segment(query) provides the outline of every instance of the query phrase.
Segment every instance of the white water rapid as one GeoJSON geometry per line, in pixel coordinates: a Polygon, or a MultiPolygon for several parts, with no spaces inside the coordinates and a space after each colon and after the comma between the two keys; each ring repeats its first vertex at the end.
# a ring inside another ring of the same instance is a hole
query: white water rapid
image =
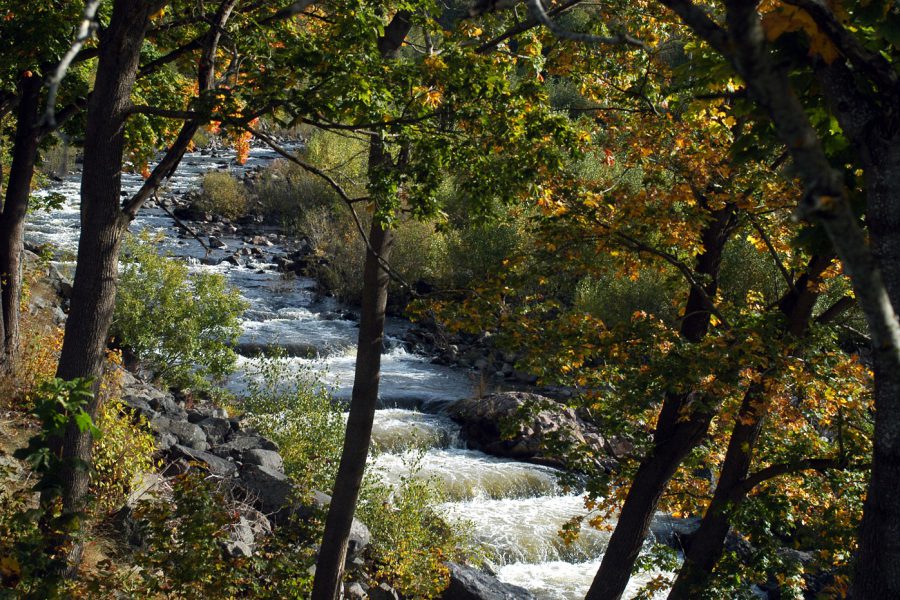
{"type": "MultiPolygon", "coordinates": [[[[469,373],[430,363],[427,357],[407,353],[399,343],[405,323],[393,321],[389,324],[387,349],[383,359],[380,397],[383,408],[376,413],[374,440],[381,452],[374,462],[391,482],[404,475],[409,447],[427,448],[421,458],[419,475],[441,480],[450,500],[441,507],[449,517],[470,521],[475,537],[485,545],[490,561],[501,580],[530,589],[538,598],[550,600],[582,599],[599,565],[609,533],[586,528],[576,543],[566,547],[556,533],[570,517],[585,513],[581,496],[560,489],[553,469],[493,457],[465,448],[456,425],[439,411],[448,402],[471,395],[474,385],[469,373]]],[[[318,299],[313,292],[314,282],[302,278],[284,279],[271,262],[282,250],[276,246],[264,248],[266,258],[240,266],[203,260],[205,252],[197,241],[180,233],[172,219],[157,207],[146,207],[130,229],[134,232],[149,230],[165,234],[161,246],[173,254],[189,260],[193,268],[224,273],[252,305],[244,315],[241,345],[280,345],[314,349],[320,358],[291,358],[296,365],[323,369],[339,397],[348,398],[352,384],[357,329],[354,322],[333,317],[343,309],[331,299],[318,299]]],[[[74,174],[46,189],[66,195],[67,203],[57,211],[29,215],[26,240],[33,244],[50,243],[56,251],[73,258],[79,235],[79,175],[74,174]]],[[[181,194],[198,186],[200,176],[208,170],[229,168],[236,174],[275,159],[274,153],[256,148],[243,168],[234,164],[231,155],[209,156],[193,153],[185,156],[176,174],[167,186],[169,193],[181,194]]],[[[221,236],[230,250],[212,250],[211,259],[221,259],[246,243],[239,237],[221,236]]],[[[134,191],[141,181],[138,175],[123,176],[124,191],[134,191]]],[[[627,596],[631,597],[650,576],[633,578],[627,596]]],[[[239,366],[246,367],[251,358],[241,358],[239,366]]]]}

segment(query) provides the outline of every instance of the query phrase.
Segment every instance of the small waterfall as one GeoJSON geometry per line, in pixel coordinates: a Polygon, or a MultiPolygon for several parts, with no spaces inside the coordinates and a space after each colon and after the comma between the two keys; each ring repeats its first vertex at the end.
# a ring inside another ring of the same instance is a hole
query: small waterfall
{"type": "MultiPolygon", "coordinates": [[[[552,469],[491,457],[476,451],[452,448],[431,448],[421,456],[414,473],[416,477],[436,479],[448,497],[455,500],[471,500],[511,498],[525,498],[559,493],[556,476],[552,469]]],[[[378,455],[372,463],[389,483],[393,483],[410,470],[408,464],[415,462],[415,457],[407,453],[378,455]]]]}
{"type": "MultiPolygon", "coordinates": [[[[556,533],[568,519],[585,513],[582,497],[559,488],[554,469],[496,458],[463,447],[456,424],[437,413],[448,403],[471,394],[473,385],[467,373],[429,363],[429,358],[408,353],[399,342],[405,324],[391,322],[383,356],[380,398],[382,409],[377,412],[373,435],[377,452],[370,464],[390,483],[409,473],[410,457],[418,457],[417,477],[436,478],[451,500],[441,506],[448,518],[468,523],[475,538],[483,543],[500,579],[529,589],[541,600],[575,600],[583,597],[598,567],[609,533],[585,527],[574,544],[566,545],[556,533]]],[[[302,278],[286,280],[269,264],[255,263],[250,266],[208,265],[205,249],[193,239],[181,239],[173,221],[162,211],[151,207],[143,211],[131,229],[165,233],[162,248],[188,260],[191,270],[222,273],[252,305],[243,316],[244,331],[240,341],[239,374],[229,386],[237,394],[247,389],[240,372],[253,371],[255,359],[249,357],[259,349],[277,347],[285,349],[294,368],[322,372],[325,385],[334,386],[337,399],[348,400],[352,389],[357,323],[339,318],[344,309],[333,300],[315,298],[315,281],[302,278]]],[[[36,244],[50,243],[65,253],[75,253],[79,231],[79,177],[73,176],[38,194],[52,192],[64,193],[70,201],[56,212],[31,215],[27,225],[27,241],[36,244]]],[[[238,174],[276,158],[271,151],[254,148],[245,167],[234,166],[229,156],[186,155],[176,176],[169,181],[169,190],[180,194],[196,188],[204,172],[229,166],[238,174]]],[[[124,175],[123,189],[133,191],[143,182],[138,175],[124,175]]],[[[651,575],[633,577],[627,594],[630,598],[651,575]]],[[[245,243],[238,237],[221,236],[231,252],[245,243]]],[[[213,250],[212,260],[225,258],[226,250],[213,250]]],[[[273,246],[266,251],[278,254],[284,251],[273,246]]]]}

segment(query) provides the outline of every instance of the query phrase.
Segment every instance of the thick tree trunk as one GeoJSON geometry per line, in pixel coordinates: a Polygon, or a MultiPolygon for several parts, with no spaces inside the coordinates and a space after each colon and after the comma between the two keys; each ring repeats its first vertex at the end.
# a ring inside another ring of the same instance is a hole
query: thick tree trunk
{"type": "Polygon", "coordinates": [[[20,98],[17,115],[17,122],[12,161],[3,209],[0,219],[0,279],[3,329],[2,333],[4,369],[10,371],[15,368],[19,345],[19,314],[22,286],[22,258],[24,246],[24,226],[40,135],[38,126],[40,93],[42,88],[42,81],[38,76],[30,74],[21,78],[19,85],[20,98]]]}
{"type": "MultiPolygon", "coordinates": [[[[113,316],[120,240],[129,222],[120,208],[121,170],[124,147],[124,130],[141,49],[151,14],[160,8],[161,3],[142,0],[118,0],[114,5],[111,20],[101,40],[100,54],[94,90],[88,107],[81,191],[81,229],[71,303],[57,374],[62,379],[95,378],[95,389],[102,371],[108,332],[113,316]]],[[[70,423],[61,444],[61,469],[59,478],[62,483],[63,515],[81,512],[89,481],[88,473],[77,465],[90,462],[91,434],[79,430],[75,423],[70,423]]],[[[75,568],[80,558],[80,544],[76,543],[69,557],[69,568],[75,568]]],[[[98,407],[96,397],[86,409],[92,418],[96,417],[98,407]]]]}
{"type": "MultiPolygon", "coordinates": [[[[627,495],[599,569],[586,596],[586,600],[618,600],[624,592],[659,502],[670,480],[686,457],[706,434],[713,415],[710,410],[697,409],[684,418],[683,407],[698,400],[700,405],[704,401],[691,394],[666,394],[657,423],[652,451],[641,463],[627,495]]],[[[734,207],[730,205],[713,213],[713,219],[701,234],[704,251],[697,259],[697,272],[709,279],[703,291],[692,287],[685,309],[685,315],[681,327],[681,335],[691,342],[699,342],[706,334],[710,324],[710,308],[706,299],[715,296],[722,253],[733,228],[734,207]]]]}
{"type": "MultiPolygon", "coordinates": [[[[895,348],[873,346],[875,382],[874,396],[876,417],[872,469],[859,535],[859,547],[851,594],[853,598],[877,600],[900,597],[900,470],[900,371],[895,348]]],[[[900,306],[900,139],[894,134],[894,139],[880,140],[881,144],[871,150],[875,163],[866,171],[868,196],[867,217],[873,253],[882,270],[886,289],[896,313],[900,306]]]]}
{"type": "MultiPolygon", "coordinates": [[[[710,422],[711,414],[696,414],[688,421],[663,425],[664,417],[661,413],[653,453],[643,461],[634,478],[598,571],[585,600],[617,600],[622,597],[647,534],[650,525],[666,486],[690,451],[704,438],[710,422]],[[661,429],[671,429],[671,435],[663,437],[659,435],[661,429]]],[[[676,414],[665,414],[666,421],[678,420],[677,409],[681,404],[667,398],[663,411],[676,414]]]]}
{"type": "Polygon", "coordinates": [[[335,600],[340,597],[342,575],[347,551],[349,535],[367,460],[378,394],[385,314],[388,291],[389,277],[378,259],[389,260],[393,234],[374,220],[369,235],[370,248],[366,254],[358,347],[351,403],[342,455],[325,526],[325,532],[318,558],[312,598],[316,600],[335,600]]]}

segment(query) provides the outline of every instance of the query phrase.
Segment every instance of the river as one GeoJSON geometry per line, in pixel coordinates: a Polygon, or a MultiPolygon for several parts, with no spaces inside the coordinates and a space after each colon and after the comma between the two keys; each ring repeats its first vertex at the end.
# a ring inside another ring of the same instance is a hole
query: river
{"type": "MultiPolygon", "coordinates": [[[[577,543],[566,547],[556,533],[570,517],[585,513],[581,496],[560,489],[553,469],[493,457],[465,448],[457,426],[440,412],[448,402],[472,395],[475,385],[472,373],[432,364],[428,357],[407,353],[400,342],[406,323],[391,319],[382,366],[380,405],[375,417],[374,440],[383,451],[373,461],[388,480],[398,480],[408,468],[407,447],[414,438],[428,447],[420,461],[419,476],[432,476],[441,481],[449,499],[439,508],[449,517],[470,521],[474,536],[485,546],[491,565],[501,580],[527,588],[543,600],[575,600],[583,597],[599,565],[609,533],[585,527],[577,543]]],[[[192,269],[223,273],[251,304],[243,318],[243,345],[304,343],[317,349],[318,359],[292,358],[296,365],[321,370],[340,396],[348,399],[352,385],[357,331],[355,322],[333,318],[342,308],[334,300],[317,298],[313,281],[301,278],[284,279],[271,262],[284,251],[277,247],[263,248],[267,258],[241,266],[202,260],[206,252],[195,239],[181,235],[172,219],[159,208],[146,207],[131,227],[132,232],[148,230],[164,233],[162,248],[188,261],[192,269]]],[[[79,176],[74,173],[44,190],[63,193],[68,201],[59,210],[30,214],[25,238],[33,244],[49,243],[63,255],[75,256],[79,231],[79,176]]],[[[212,169],[229,169],[236,174],[274,160],[274,152],[254,147],[244,167],[235,166],[230,155],[214,156],[192,153],[185,156],[176,175],[167,183],[168,193],[182,193],[198,186],[201,174],[212,169]]],[[[243,244],[241,238],[221,236],[230,250],[212,250],[211,259],[223,258],[243,244]]],[[[134,191],[142,181],[138,175],[123,175],[123,191],[134,191]]],[[[632,578],[627,597],[633,596],[650,574],[632,578]]],[[[238,377],[252,358],[240,357],[238,377]]]]}

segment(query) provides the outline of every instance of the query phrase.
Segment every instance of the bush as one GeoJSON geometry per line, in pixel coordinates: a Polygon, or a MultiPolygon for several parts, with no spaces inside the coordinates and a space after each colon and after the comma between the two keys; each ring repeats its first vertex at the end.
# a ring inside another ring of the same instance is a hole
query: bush
{"type": "Polygon", "coordinates": [[[377,580],[387,582],[405,598],[427,599],[438,597],[449,584],[448,561],[477,562],[478,557],[462,523],[448,523],[435,509],[444,499],[437,482],[417,477],[418,466],[414,461],[408,474],[403,476],[395,488],[370,477],[365,481],[358,509],[359,518],[367,524],[372,534],[372,542],[368,550],[373,563],[371,575],[377,580]]]}
{"type": "Polygon", "coordinates": [[[240,516],[226,489],[198,475],[189,474],[175,478],[171,500],[148,503],[136,510],[136,516],[146,534],[146,549],[135,556],[135,569],[123,574],[117,564],[109,563],[92,584],[93,597],[200,599],[205,598],[227,599],[242,598],[301,600],[309,596],[312,578],[309,571],[315,558],[310,542],[315,534],[300,527],[287,525],[279,527],[274,534],[260,541],[261,545],[250,559],[227,556],[223,548],[240,516]]]}
{"type": "Polygon", "coordinates": [[[654,315],[671,324],[678,318],[677,309],[671,301],[674,295],[671,279],[666,273],[650,269],[644,269],[638,273],[636,279],[610,274],[604,278],[586,277],[576,285],[574,304],[576,309],[590,314],[603,320],[608,327],[630,322],[635,311],[642,311],[654,315]]]}
{"type": "Polygon", "coordinates": [[[228,172],[212,171],[205,174],[202,180],[202,187],[200,196],[197,202],[197,208],[230,219],[235,219],[245,214],[247,210],[247,195],[245,185],[228,172]]]}
{"type": "Polygon", "coordinates": [[[288,359],[281,357],[263,357],[248,373],[248,394],[242,406],[250,423],[262,433],[277,443],[285,464],[285,470],[302,490],[331,490],[339,463],[345,427],[344,419],[339,405],[332,401],[329,391],[312,371],[301,369],[292,372],[288,359]]]}
{"type": "Polygon", "coordinates": [[[263,213],[268,219],[276,221],[288,230],[297,233],[306,234],[303,217],[307,213],[321,207],[336,208],[339,203],[339,199],[335,191],[321,178],[287,161],[279,160],[266,169],[257,184],[256,189],[261,205],[263,213]]]}
{"type": "Polygon", "coordinates": [[[158,254],[146,238],[142,240],[128,238],[122,262],[112,334],[117,338],[120,345],[133,351],[148,367],[156,378],[176,387],[208,388],[208,378],[221,378],[233,371],[236,359],[233,348],[241,332],[239,317],[248,306],[237,290],[229,287],[221,274],[191,273],[183,262],[158,254]]]}
{"type": "MultiPolygon", "coordinates": [[[[100,514],[115,511],[123,505],[130,491],[140,483],[140,477],[154,468],[153,455],[156,449],[154,439],[148,428],[144,417],[135,415],[119,401],[122,389],[120,369],[107,369],[101,382],[100,391],[102,401],[96,420],[96,426],[101,432],[93,447],[91,491],[95,499],[94,507],[100,514]]],[[[114,359],[111,364],[117,365],[119,361],[114,359]]]]}

